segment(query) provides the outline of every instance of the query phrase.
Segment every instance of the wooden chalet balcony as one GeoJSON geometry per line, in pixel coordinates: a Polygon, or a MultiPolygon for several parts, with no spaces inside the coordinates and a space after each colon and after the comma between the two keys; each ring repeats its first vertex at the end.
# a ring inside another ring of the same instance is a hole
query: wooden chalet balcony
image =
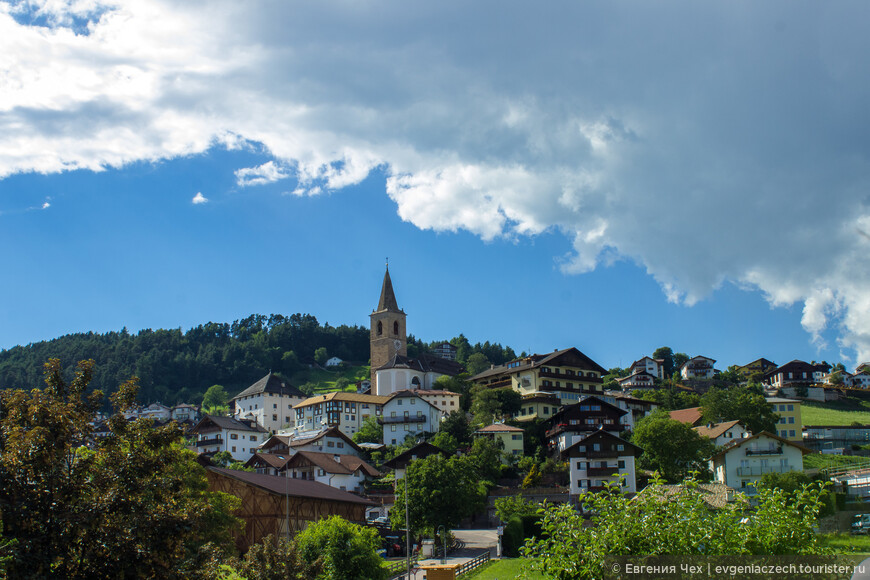
{"type": "Polygon", "coordinates": [[[549,438],[562,432],[568,431],[573,432],[590,432],[597,431],[600,425],[605,431],[612,432],[619,432],[629,430],[629,425],[624,423],[604,422],[597,422],[594,424],[572,424],[561,423],[552,428],[545,433],[545,437],[549,438]]]}
{"type": "Polygon", "coordinates": [[[412,416],[381,417],[377,419],[379,424],[389,424],[412,423],[422,423],[426,422],[426,416],[412,416]]]}
{"type": "Polygon", "coordinates": [[[539,373],[539,377],[554,378],[562,381],[582,383],[603,383],[602,379],[599,377],[593,377],[577,375],[567,375],[569,374],[540,371],[539,373]]]}
{"type": "Polygon", "coordinates": [[[585,488],[581,488],[581,492],[586,491],[595,493],[598,492],[604,491],[607,487],[602,485],[603,486],[589,486],[585,488]]]}
{"type": "Polygon", "coordinates": [[[780,455],[783,453],[783,449],[781,446],[779,447],[763,449],[757,448],[756,449],[750,448],[746,448],[745,453],[747,456],[752,455],[780,455]]]}
{"type": "Polygon", "coordinates": [[[626,451],[608,450],[607,449],[598,451],[588,450],[588,449],[584,452],[580,452],[577,454],[581,457],[590,458],[614,458],[619,457],[626,454],[626,451]]]}
{"type": "Polygon", "coordinates": [[[588,476],[614,476],[619,474],[619,468],[616,466],[610,466],[606,467],[588,467],[586,471],[588,476]]]}
{"type": "Polygon", "coordinates": [[[489,388],[495,388],[508,387],[512,386],[512,381],[510,376],[503,378],[487,383],[484,383],[485,386],[489,388]]]}
{"type": "Polygon", "coordinates": [[[210,446],[208,445],[222,444],[223,442],[222,437],[211,437],[213,438],[202,439],[197,441],[196,444],[197,447],[210,446]]]}

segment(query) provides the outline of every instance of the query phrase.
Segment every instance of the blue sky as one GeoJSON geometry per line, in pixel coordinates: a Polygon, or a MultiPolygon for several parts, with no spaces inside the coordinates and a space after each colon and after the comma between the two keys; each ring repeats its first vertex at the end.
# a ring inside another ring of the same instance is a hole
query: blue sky
{"type": "Polygon", "coordinates": [[[205,4],[136,0],[119,4],[74,0],[0,3],[0,240],[5,285],[0,286],[0,349],[78,331],[182,327],[258,314],[308,312],[323,322],[366,325],[378,294],[386,257],[411,332],[426,341],[466,335],[537,353],[575,345],[605,367],[623,366],[661,346],[716,358],[721,368],[759,358],[856,362],[870,357],[870,226],[868,85],[862,57],[870,47],[858,24],[868,16],[864,3],[735,3],[699,6],[694,3],[555,3],[530,15],[519,5],[428,5],[257,2],[246,12],[230,1],[205,4]]]}

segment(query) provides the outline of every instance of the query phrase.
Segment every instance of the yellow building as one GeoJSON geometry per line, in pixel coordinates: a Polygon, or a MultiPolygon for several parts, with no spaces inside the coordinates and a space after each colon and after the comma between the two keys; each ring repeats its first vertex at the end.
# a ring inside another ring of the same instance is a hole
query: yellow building
{"type": "Polygon", "coordinates": [[[488,437],[499,444],[506,456],[513,456],[518,458],[523,456],[524,444],[524,431],[520,428],[503,424],[493,424],[476,431],[474,435],[488,437]]]}
{"type": "Polygon", "coordinates": [[[802,430],[801,411],[801,401],[775,397],[769,397],[765,400],[772,406],[773,410],[780,418],[776,426],[776,434],[785,439],[790,441],[803,442],[802,430]]]}

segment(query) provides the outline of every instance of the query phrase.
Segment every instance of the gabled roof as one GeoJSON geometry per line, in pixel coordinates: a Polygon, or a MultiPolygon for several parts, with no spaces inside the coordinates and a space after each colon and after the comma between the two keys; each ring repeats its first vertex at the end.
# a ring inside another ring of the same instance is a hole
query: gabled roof
{"type": "Polygon", "coordinates": [[[390,276],[388,266],[387,266],[382,284],[382,288],[377,309],[377,312],[386,311],[400,311],[394,292],[390,276]]]}
{"type": "Polygon", "coordinates": [[[554,423],[558,423],[563,417],[565,418],[580,414],[601,413],[609,410],[609,414],[614,414],[620,417],[627,415],[629,411],[621,408],[602,399],[593,395],[583,397],[577,401],[577,403],[564,406],[556,413],[550,417],[549,422],[554,423]],[[589,405],[591,404],[597,404],[602,407],[600,411],[582,410],[580,405],[589,405]]]}
{"type": "Polygon", "coordinates": [[[723,434],[736,425],[742,425],[741,421],[736,420],[713,424],[712,426],[704,425],[697,426],[693,428],[698,433],[711,439],[715,439],[723,434]]]}
{"type": "Polygon", "coordinates": [[[804,446],[766,431],[762,431],[757,434],[730,442],[726,445],[718,452],[713,455],[710,459],[713,460],[762,436],[766,436],[780,442],[780,443],[798,448],[802,452],[803,456],[814,451],[804,446]]]}
{"type": "Polygon", "coordinates": [[[355,504],[374,505],[371,501],[316,481],[288,478],[289,477],[267,475],[237,470],[213,467],[207,467],[208,470],[221,476],[241,481],[276,495],[317,499],[355,504]]]}
{"type": "Polygon", "coordinates": [[[571,451],[579,446],[593,443],[597,440],[602,439],[610,439],[626,446],[626,450],[629,447],[633,448],[636,452],[642,452],[641,448],[617,436],[602,429],[600,429],[575,442],[562,451],[562,456],[564,457],[570,453],[571,451]]]}
{"type": "Polygon", "coordinates": [[[670,411],[669,415],[671,419],[694,426],[697,426],[702,420],[702,413],[700,407],[694,407],[685,409],[670,411]]]}
{"type": "Polygon", "coordinates": [[[465,369],[462,364],[457,362],[425,353],[416,358],[412,358],[396,354],[386,363],[375,370],[384,370],[396,368],[400,368],[413,370],[424,373],[429,372],[452,376],[462,373],[465,369]]]}
{"type": "Polygon", "coordinates": [[[574,366],[598,372],[603,376],[608,371],[602,367],[576,348],[572,347],[567,349],[557,350],[552,353],[544,355],[536,354],[488,369],[470,378],[471,381],[506,373],[512,374],[543,366],[574,366]],[[571,364],[560,364],[560,359],[574,359],[571,364]],[[510,367],[511,363],[515,365],[510,367]]]}
{"type": "Polygon", "coordinates": [[[621,384],[621,383],[629,381],[635,379],[640,376],[644,376],[648,377],[653,380],[657,378],[653,375],[645,371],[640,371],[632,374],[628,376],[615,379],[616,382],[621,384]]]}
{"type": "Polygon", "coordinates": [[[328,473],[344,475],[350,475],[359,470],[372,477],[380,477],[380,472],[360,458],[355,456],[319,452],[305,451],[300,451],[293,455],[287,463],[288,468],[298,467],[307,462],[322,469],[328,473]]]}
{"type": "Polygon", "coordinates": [[[299,403],[294,405],[294,409],[301,408],[320,403],[324,403],[335,400],[351,402],[375,404],[383,405],[388,400],[388,396],[366,395],[348,392],[338,391],[312,396],[299,403]]]}
{"type": "Polygon", "coordinates": [[[349,437],[336,427],[330,427],[314,431],[306,431],[297,433],[290,435],[274,435],[261,445],[261,449],[268,449],[274,446],[277,441],[291,448],[299,447],[313,443],[327,436],[341,439],[352,448],[361,453],[362,449],[349,437]]]}
{"type": "Polygon", "coordinates": [[[290,454],[263,453],[257,452],[243,465],[248,468],[263,467],[271,467],[276,469],[283,470],[291,457],[290,454]]]}
{"type": "Polygon", "coordinates": [[[428,442],[422,442],[389,460],[383,464],[383,466],[392,469],[402,468],[406,466],[412,461],[416,459],[422,459],[431,455],[438,453],[448,457],[446,452],[434,445],[428,442]]]}
{"type": "Polygon", "coordinates": [[[303,398],[307,396],[299,390],[279,378],[270,371],[268,374],[238,394],[231,400],[237,400],[243,397],[256,395],[264,393],[273,394],[279,394],[292,397],[303,398]]]}
{"type": "Polygon", "coordinates": [[[395,392],[388,396],[388,402],[392,401],[395,399],[408,399],[412,398],[419,399],[422,403],[426,404],[440,412],[440,409],[424,398],[423,397],[418,390],[403,389],[395,392]]]}
{"type": "Polygon", "coordinates": [[[699,359],[703,359],[709,361],[711,361],[711,363],[715,364],[716,360],[709,357],[704,356],[700,355],[698,355],[691,358],[683,364],[680,368],[680,369],[699,359]]]}
{"type": "Polygon", "coordinates": [[[503,424],[493,424],[482,428],[476,431],[476,433],[504,433],[508,432],[513,433],[521,433],[525,431],[520,428],[514,426],[503,424]]]}
{"type": "Polygon", "coordinates": [[[202,427],[212,424],[222,429],[256,432],[266,432],[266,430],[255,421],[240,420],[230,417],[226,417],[210,415],[204,415],[193,429],[194,432],[202,427]]]}

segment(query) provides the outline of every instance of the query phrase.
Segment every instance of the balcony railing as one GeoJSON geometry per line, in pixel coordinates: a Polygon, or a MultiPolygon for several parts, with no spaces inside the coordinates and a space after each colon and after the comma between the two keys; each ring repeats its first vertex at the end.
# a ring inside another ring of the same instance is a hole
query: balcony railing
{"type": "Polygon", "coordinates": [[[215,438],[202,439],[197,441],[196,444],[197,447],[210,446],[208,445],[222,444],[224,440],[220,437],[213,437],[215,438]]]}
{"type": "Polygon", "coordinates": [[[739,467],[735,470],[738,476],[760,476],[766,473],[785,473],[792,470],[790,466],[753,466],[751,467],[739,467]]]}
{"type": "Polygon", "coordinates": [[[746,448],[745,453],[747,456],[752,455],[779,455],[783,453],[783,449],[780,445],[780,447],[770,448],[746,448]]]}
{"type": "Polygon", "coordinates": [[[426,416],[396,416],[394,417],[380,417],[377,419],[379,424],[386,424],[409,423],[421,423],[426,422],[426,416]]]}

